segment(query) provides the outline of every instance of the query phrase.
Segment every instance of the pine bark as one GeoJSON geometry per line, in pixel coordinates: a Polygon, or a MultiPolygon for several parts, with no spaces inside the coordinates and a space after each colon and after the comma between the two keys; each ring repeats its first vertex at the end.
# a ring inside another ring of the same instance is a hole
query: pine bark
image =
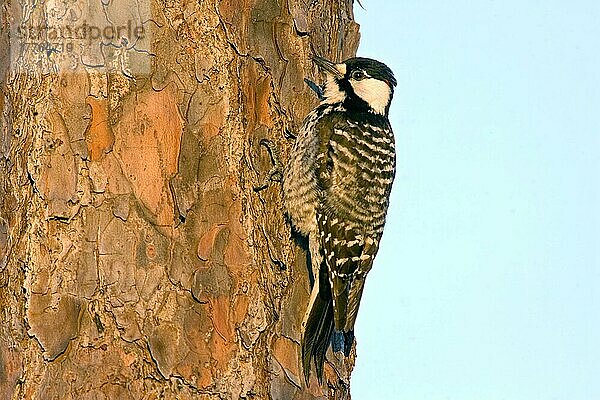
{"type": "MultiPolygon", "coordinates": [[[[299,361],[300,325],[310,292],[305,253],[292,238],[282,211],[281,187],[277,183],[260,192],[253,191],[271,167],[269,155],[259,142],[266,137],[278,145],[284,162],[292,143],[284,132],[294,132],[317,100],[302,78],[318,76],[309,58],[313,52],[338,60],[353,56],[358,46],[358,25],[353,21],[352,0],[172,1],[147,0],[150,18],[134,14],[142,7],[106,2],[100,10],[108,26],[128,17],[145,27],[149,40],[147,46],[103,47],[100,58],[70,57],[63,52],[40,52],[17,42],[14,25],[22,21],[42,27],[65,15],[63,2],[9,1],[2,4],[0,60],[0,399],[349,399],[349,380],[354,357],[344,360],[329,352],[324,385],[312,378],[309,387],[304,384],[299,361]]],[[[87,11],[101,2],[82,0],[69,3],[87,11]]]]}

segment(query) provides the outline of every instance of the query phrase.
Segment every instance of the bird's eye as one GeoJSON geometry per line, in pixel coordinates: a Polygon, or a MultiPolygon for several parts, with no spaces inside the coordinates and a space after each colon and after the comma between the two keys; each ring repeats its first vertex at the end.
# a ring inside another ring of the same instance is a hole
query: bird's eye
{"type": "Polygon", "coordinates": [[[353,72],[352,71],[351,78],[358,81],[363,79],[366,77],[365,73],[361,70],[357,70],[353,72]]]}

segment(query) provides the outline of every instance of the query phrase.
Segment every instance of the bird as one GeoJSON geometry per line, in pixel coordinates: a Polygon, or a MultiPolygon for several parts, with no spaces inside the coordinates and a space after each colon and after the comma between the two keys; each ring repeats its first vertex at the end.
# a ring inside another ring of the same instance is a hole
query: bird
{"type": "Polygon", "coordinates": [[[285,211],[294,231],[307,240],[313,284],[308,306],[302,323],[302,369],[308,386],[312,363],[315,367],[318,380],[322,384],[325,356],[334,334],[339,335],[345,357],[349,357],[354,341],[354,328],[367,274],[371,269],[382,237],[396,165],[395,142],[389,118],[389,110],[397,82],[391,69],[382,62],[369,58],[355,57],[336,63],[315,54],[311,60],[327,75],[318,106],[307,115],[296,138],[283,172],[283,195],[285,211]]]}

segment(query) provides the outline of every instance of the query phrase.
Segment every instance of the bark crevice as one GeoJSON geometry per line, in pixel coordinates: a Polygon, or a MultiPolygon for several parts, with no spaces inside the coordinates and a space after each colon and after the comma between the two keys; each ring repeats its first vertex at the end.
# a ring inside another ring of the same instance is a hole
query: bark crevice
{"type": "Polygon", "coordinates": [[[83,0],[63,4],[31,1],[2,3],[0,42],[9,48],[8,63],[0,66],[0,309],[0,397],[17,399],[68,398],[287,399],[348,398],[347,382],[353,361],[332,357],[326,368],[326,385],[305,387],[299,364],[300,323],[310,294],[305,255],[293,240],[283,215],[280,184],[274,183],[258,194],[254,189],[272,164],[260,141],[268,138],[280,148],[283,162],[292,143],[285,132],[295,131],[317,100],[302,79],[315,72],[309,58],[314,51],[341,59],[355,54],[359,29],[352,19],[351,2],[295,3],[283,0],[170,2],[149,1],[132,10],[114,1],[97,10],[97,3],[83,0]],[[129,18],[149,31],[148,40],[110,45],[86,44],[76,58],[67,52],[38,52],[15,39],[14,24],[24,21],[33,26],[61,25],[60,15],[74,17],[73,26],[97,12],[103,25],[117,27],[129,18]]]}

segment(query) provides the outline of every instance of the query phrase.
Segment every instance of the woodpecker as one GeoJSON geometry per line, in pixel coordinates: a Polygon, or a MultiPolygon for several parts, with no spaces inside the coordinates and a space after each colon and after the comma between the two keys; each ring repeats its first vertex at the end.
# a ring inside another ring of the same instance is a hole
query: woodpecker
{"type": "Polygon", "coordinates": [[[308,238],[310,260],[314,282],[308,306],[302,325],[302,364],[307,385],[313,361],[319,382],[322,382],[325,356],[335,330],[341,334],[344,355],[349,356],[354,340],[354,327],[367,273],[371,269],[382,236],[395,170],[394,138],[388,115],[396,81],[392,72],[384,63],[368,58],[350,58],[338,64],[316,55],[313,60],[327,76],[320,103],[306,118],[295,142],[283,176],[283,191],[285,210],[295,231],[308,238]]]}

